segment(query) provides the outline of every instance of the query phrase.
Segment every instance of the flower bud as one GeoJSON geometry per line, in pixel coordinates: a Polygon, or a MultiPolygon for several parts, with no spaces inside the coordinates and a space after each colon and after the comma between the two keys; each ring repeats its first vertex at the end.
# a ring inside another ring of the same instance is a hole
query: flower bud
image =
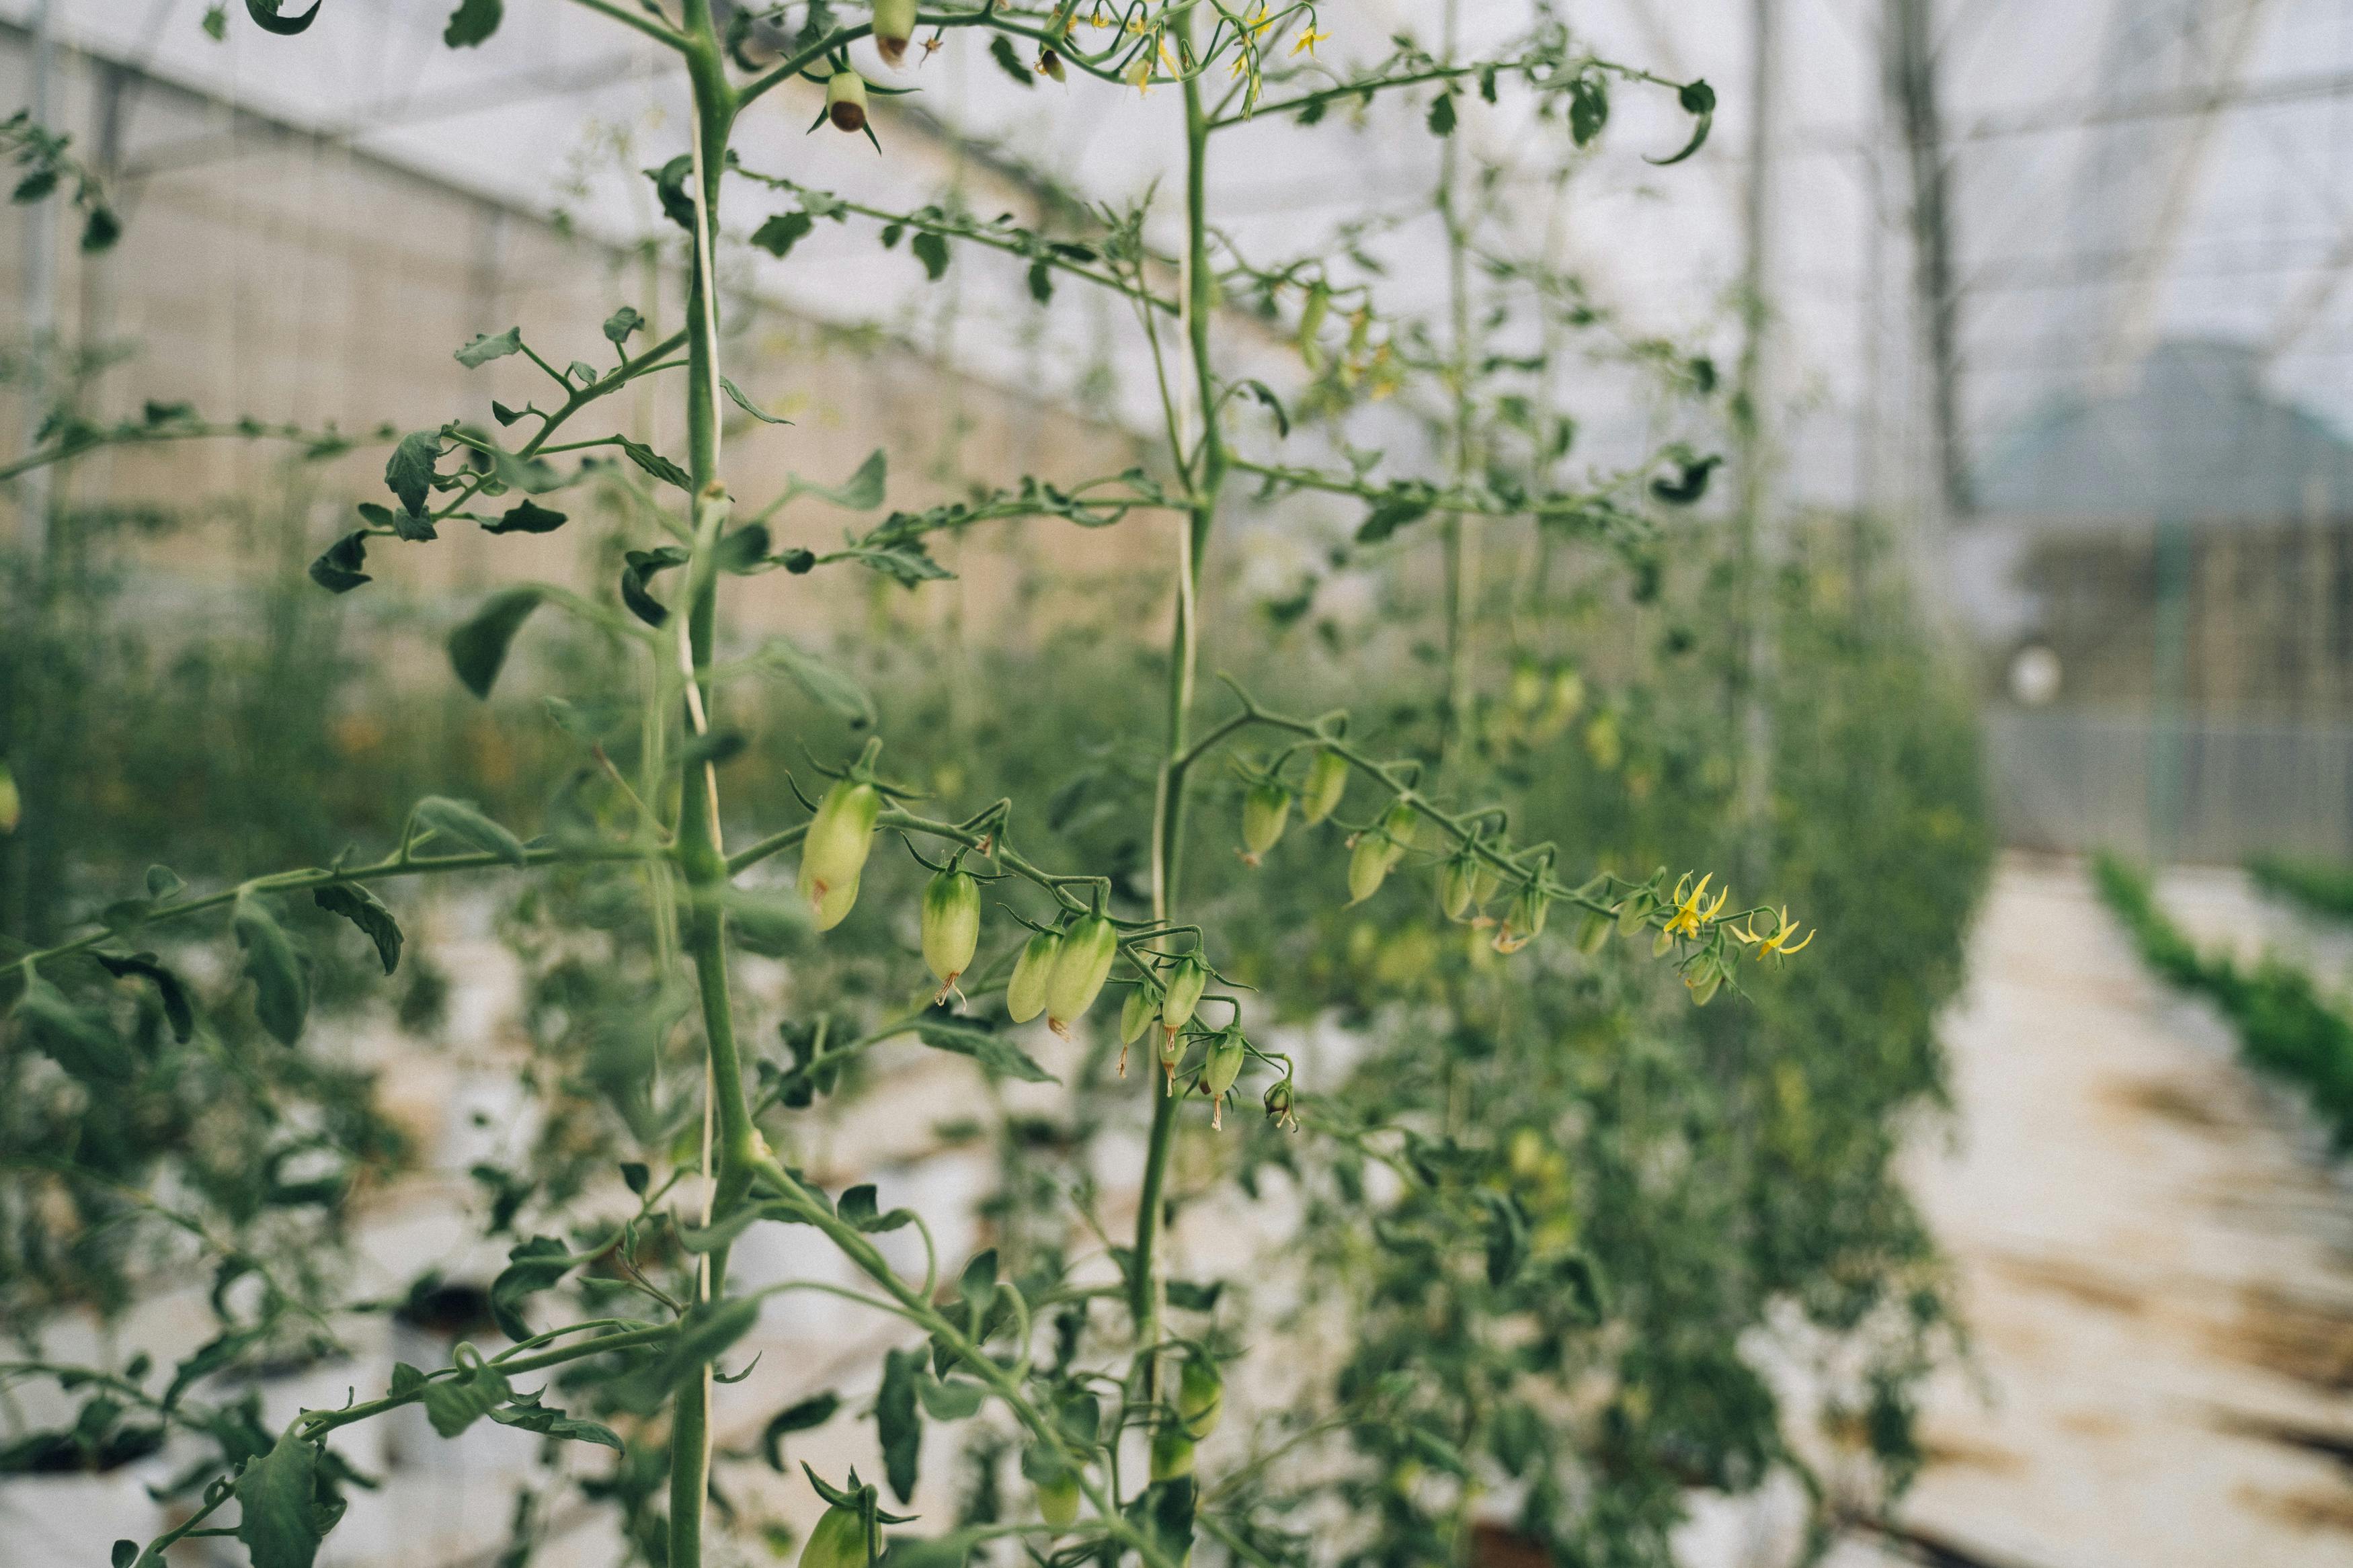
{"type": "Polygon", "coordinates": [[[827,83],[827,111],[832,124],[843,132],[855,133],[866,129],[868,119],[868,94],[863,79],[853,70],[845,68],[835,71],[827,83]]]}
{"type": "Polygon", "coordinates": [[[1494,950],[1506,953],[1517,951],[1543,931],[1551,898],[1534,885],[1524,885],[1515,897],[1493,942],[1494,950]]]}
{"type": "Polygon", "coordinates": [[[1050,976],[1060,952],[1063,939],[1059,932],[1042,931],[1031,935],[1018,959],[1006,990],[1006,1005],[1012,1023],[1027,1023],[1045,1010],[1050,976]]]}
{"type": "Polygon", "coordinates": [[[1117,951],[1116,930],[1109,919],[1100,914],[1082,917],[1066,934],[1049,976],[1046,994],[1049,1026],[1057,1033],[1067,1036],[1069,1024],[1083,1015],[1093,1004],[1105,983],[1117,951]]]}
{"type": "Polygon", "coordinates": [[[1319,824],[1337,807],[1345,793],[1349,774],[1349,765],[1345,758],[1329,750],[1319,750],[1311,763],[1302,793],[1301,810],[1303,822],[1309,826],[1319,824]]]}
{"type": "Polygon", "coordinates": [[[859,1509],[836,1505],[828,1508],[809,1535],[798,1562],[798,1568],[864,1568],[869,1560],[866,1523],[859,1509]]]}
{"type": "Polygon", "coordinates": [[[1261,1100],[1268,1119],[1279,1129],[1296,1131],[1298,1121],[1294,1109],[1294,1091],[1292,1079],[1285,1077],[1270,1086],[1261,1100]]]}
{"type": "Polygon", "coordinates": [[[944,871],[934,876],[925,889],[921,911],[921,944],[925,961],[941,984],[940,998],[944,999],[961,974],[968,969],[976,951],[980,920],[980,899],[977,884],[972,875],[959,869],[944,871]]]}
{"type": "Polygon", "coordinates": [[[823,797],[803,842],[797,888],[818,911],[818,929],[828,930],[848,913],[863,865],[871,850],[874,828],[881,805],[881,796],[872,784],[846,779],[836,782],[823,797]],[[848,899],[836,897],[842,889],[848,889],[848,899]]]}
{"type": "Polygon", "coordinates": [[[1254,786],[1245,797],[1242,814],[1242,829],[1245,846],[1244,863],[1253,866],[1260,864],[1261,857],[1278,842],[1284,832],[1291,805],[1291,795],[1282,784],[1270,779],[1254,786]]]}
{"type": "Polygon", "coordinates": [[[1685,982],[1695,1005],[1704,1006],[1710,1001],[1720,986],[1724,978],[1723,970],[1713,963],[1704,965],[1696,973],[1685,975],[1685,982]]]}
{"type": "Polygon", "coordinates": [[[1187,1358],[1183,1364],[1176,1404],[1187,1434],[1197,1442],[1208,1438],[1218,1426],[1222,1411],[1223,1386],[1221,1374],[1213,1359],[1198,1354],[1187,1358]]]}
{"type": "Polygon", "coordinates": [[[872,34],[879,54],[888,63],[895,67],[902,64],[916,24],[917,0],[874,0],[872,34]]]}
{"type": "Polygon", "coordinates": [[[1197,954],[1188,954],[1179,960],[1171,974],[1161,1005],[1161,1016],[1163,1026],[1173,1034],[1190,1022],[1209,979],[1209,969],[1197,954]]]}
{"type": "Polygon", "coordinates": [[[1067,69],[1058,53],[1050,47],[1040,50],[1036,68],[1039,73],[1058,82],[1067,82],[1067,69]]]}
{"type": "Polygon", "coordinates": [[[1151,1445],[1149,1478],[1155,1484],[1192,1474],[1195,1460],[1194,1441],[1178,1422],[1169,1421],[1162,1424],[1155,1433],[1151,1445]]]}

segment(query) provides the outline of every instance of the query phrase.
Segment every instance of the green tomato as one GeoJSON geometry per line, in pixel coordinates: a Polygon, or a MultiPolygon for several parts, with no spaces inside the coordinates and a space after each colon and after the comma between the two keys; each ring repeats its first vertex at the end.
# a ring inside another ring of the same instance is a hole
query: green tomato
{"type": "Polygon", "coordinates": [[[1131,988],[1123,1005],[1119,1026],[1121,1042],[1124,1047],[1134,1044],[1150,1026],[1163,1001],[1163,994],[1155,984],[1147,980],[1139,983],[1131,988]]]}
{"type": "Polygon", "coordinates": [[[943,994],[968,969],[976,951],[980,921],[980,896],[976,879],[959,869],[936,874],[926,887],[921,912],[921,943],[925,961],[943,987],[943,994]]]}
{"type": "Polygon", "coordinates": [[[1230,1026],[1220,1034],[1209,1052],[1203,1074],[1204,1086],[1212,1097],[1221,1097],[1230,1090],[1247,1059],[1247,1044],[1239,1030],[1230,1026]]]}
{"type": "Polygon", "coordinates": [[[1285,828],[1292,803],[1289,792],[1281,784],[1271,780],[1254,786],[1244,799],[1242,820],[1246,863],[1254,866],[1281,839],[1285,828]]]}
{"type": "Polygon", "coordinates": [[[882,804],[881,795],[871,784],[841,780],[834,784],[821,801],[803,844],[798,877],[798,889],[818,911],[818,929],[830,929],[849,910],[849,900],[829,907],[828,896],[846,888],[854,890],[871,850],[875,826],[882,804]]]}
{"type": "Polygon", "coordinates": [[[1221,1374],[1214,1361],[1204,1354],[1187,1358],[1183,1367],[1177,1398],[1177,1408],[1187,1434],[1196,1441],[1207,1439],[1216,1428],[1222,1415],[1223,1383],[1221,1374]]]}
{"type": "Polygon", "coordinates": [[[1179,960],[1171,974],[1161,1005],[1161,1017],[1164,1027],[1171,1031],[1182,1029],[1191,1019],[1209,980],[1209,969],[1197,954],[1188,954],[1179,960]]]}
{"type": "Polygon", "coordinates": [[[1349,766],[1345,758],[1331,751],[1318,751],[1310,767],[1301,795],[1302,820],[1311,826],[1322,822],[1338,806],[1345,793],[1349,774],[1349,766]]]}
{"type": "Polygon", "coordinates": [[[1010,1018],[1015,1024],[1028,1023],[1046,1009],[1049,980],[1064,942],[1059,932],[1043,931],[1033,934],[1022,949],[1006,989],[1006,1003],[1010,1018]]]}
{"type": "Polygon", "coordinates": [[[1166,1422],[1155,1432],[1151,1445],[1149,1478],[1154,1483],[1167,1481],[1193,1473],[1195,1459],[1195,1443],[1180,1423],[1166,1422]]]}
{"type": "Polygon", "coordinates": [[[798,1568],[865,1568],[870,1560],[865,1522],[857,1509],[837,1506],[829,1508],[810,1533],[798,1561],[798,1568]]]}
{"type": "Polygon", "coordinates": [[[855,133],[866,129],[868,115],[868,96],[864,80],[855,70],[837,69],[828,81],[827,100],[828,112],[833,125],[843,132],[855,133]]]}
{"type": "Polygon", "coordinates": [[[1047,1010],[1050,1027],[1067,1036],[1069,1024],[1085,1014],[1097,998],[1108,976],[1117,951],[1116,929],[1109,919],[1099,914],[1082,917],[1065,935],[1046,984],[1047,1010]]]}
{"type": "Polygon", "coordinates": [[[878,51],[886,62],[895,67],[903,63],[908,45],[916,26],[917,0],[874,0],[872,34],[878,51]]]}

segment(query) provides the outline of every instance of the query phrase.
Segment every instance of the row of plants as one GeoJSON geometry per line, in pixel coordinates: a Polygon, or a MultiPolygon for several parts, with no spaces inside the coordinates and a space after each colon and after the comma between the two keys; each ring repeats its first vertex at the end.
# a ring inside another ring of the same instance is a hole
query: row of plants
{"type": "MultiPolygon", "coordinates": [[[[394,443],[387,501],[361,503],[302,585],[368,591],[369,552],[428,545],[443,529],[600,531],[607,594],[526,583],[446,616],[459,721],[441,700],[351,679],[310,680],[313,751],[262,768],[268,793],[206,800],[187,878],[159,866],[7,950],[5,1318],[26,1348],[0,1378],[70,1397],[65,1424],[23,1435],[21,1468],[69,1467],[170,1439],[186,1517],[117,1563],[153,1563],[178,1540],[234,1537],[263,1568],[315,1559],[358,1474],[335,1435],[411,1405],[446,1438],[485,1420],[612,1452],[524,1488],[507,1560],[529,1561],[564,1489],[609,1510],[628,1550],[682,1568],[731,1548],[785,1550],[743,1470],[799,1468],[827,1511],[799,1543],[809,1565],[893,1562],[1472,1561],[1500,1528],[1559,1563],[1663,1564],[1691,1489],[1809,1481],[1819,1537],[1918,1462],[1910,1394],[1944,1321],[1933,1248],[1890,1162],[1907,1111],[1939,1094],[1936,1011],[1987,861],[1966,708],[1911,626],[1900,593],[1848,552],[1800,551],[1761,585],[1696,511],[1715,374],[1704,354],[1628,338],[1572,279],[1512,250],[1508,188],[1452,137],[1471,98],[1525,93],[1565,162],[1602,135],[1613,90],[1664,89],[1693,118],[1695,152],[1714,105],[1704,87],[1596,58],[1546,8],[1509,48],[1482,59],[1397,40],[1346,72],[1306,6],[677,9],[580,1],[675,53],[694,89],[691,148],[652,174],[685,252],[686,331],[653,345],[625,305],[602,324],[612,362],[558,370],[536,324],[454,344],[461,363],[534,362],[552,382],[547,406],[492,407],[394,443]],[[926,510],[893,512],[826,547],[839,514],[881,511],[887,461],[842,484],[797,482],[740,513],[721,476],[722,434],[787,439],[721,374],[723,242],[784,254],[818,221],[871,222],[882,242],[1008,250],[1052,281],[1109,289],[1133,306],[1166,396],[1167,446],[1156,466],[1105,479],[1033,478],[926,510]],[[313,1020],[393,999],[433,1035],[432,991],[406,940],[417,879],[490,879],[527,980],[521,1089],[541,1131],[521,1159],[483,1171],[480,1231],[509,1254],[481,1283],[498,1337],[267,1426],[223,1374],[335,1343],[390,1301],[353,1300],[337,1248],[406,1157],[313,1020]],[[1156,251],[1141,208],[1086,227],[974,225],[949,205],[895,214],[741,167],[727,132],[745,106],[784,82],[821,85],[838,130],[863,134],[877,83],[846,52],[983,29],[1015,68],[1177,89],[1187,176],[1181,249],[1156,251]],[[887,632],[826,649],[731,638],[723,590],[751,574],[873,574],[924,593],[951,567],[932,548],[987,525],[1158,527],[1166,647],[1078,619],[1033,651],[910,645],[887,632]],[[1219,239],[1205,170],[1221,131],[1281,115],[1310,132],[1328,111],[1404,94],[1443,148],[1438,204],[1453,264],[1443,319],[1388,315],[1362,233],[1324,253],[1255,261],[1219,239]],[[848,1107],[890,1100],[906,1051],[966,1058],[987,1113],[941,1136],[992,1141],[1002,1177],[971,1258],[941,1258],[925,1217],[855,1178],[821,1185],[810,1162],[848,1107]],[[859,1409],[857,1384],[772,1411],[715,1410],[772,1296],[839,1285],[731,1286],[731,1258],[774,1227],[823,1239],[864,1281],[851,1298],[902,1329],[859,1409]],[[49,1359],[41,1326],[58,1312],[121,1313],[158,1274],[210,1270],[216,1333],[171,1363],[49,1359]],[[1568,343],[1646,371],[1675,437],[1624,469],[1571,474],[1568,343]],[[1211,563],[1223,518],[1347,508],[1352,523],[1294,594],[1252,602],[1211,563]],[[1290,1241],[1244,1278],[1192,1278],[1171,1264],[1187,1215],[1288,1202],[1290,1241]],[[1822,1410],[1786,1406],[1757,1359],[1792,1308],[1861,1366],[1822,1410]],[[1287,331],[1306,391],[1222,377],[1220,313],[1245,300],[1287,331]],[[640,378],[681,377],[684,462],[645,432],[575,435],[640,378]],[[1423,398],[1434,472],[1347,445],[1367,399],[1423,398]],[[1025,1023],[1067,1033],[1076,1060],[1050,1113],[1001,1092],[1057,1078],[1025,1023]],[[1743,787],[1742,701],[1770,710],[1769,786],[1743,787]],[[196,876],[210,858],[286,846],[295,868],[196,876]],[[1380,612],[1354,623],[1325,590],[1351,576],[1377,584],[1380,612]],[[1352,1043],[1321,1078],[1305,1074],[1301,1040],[1335,1027],[1352,1043]],[[1761,604],[1781,647],[1761,690],[1747,662],[1761,604]],[[421,753],[454,769],[422,799],[397,791],[421,753]],[[873,1421],[867,1480],[837,1422],[873,1421]],[[762,204],[730,239],[722,188],[762,204]],[[873,1238],[922,1239],[919,1273],[873,1238]],[[1824,1452],[1868,1460],[1859,1492],[1824,1452]]],[[[27,463],[118,443],[283,434],[76,416],[27,463]]],[[[65,851],[57,813],[26,818],[61,884],[120,873],[129,844],[65,851]]],[[[86,731],[83,788],[147,768],[135,724],[86,731]]],[[[298,37],[321,16],[248,0],[250,19],[298,37]]],[[[502,25],[500,6],[461,5],[455,47],[502,25]]]]}
{"type": "Polygon", "coordinates": [[[2327,1126],[2337,1147],[2353,1146],[2353,1026],[2339,1000],[2327,994],[2306,969],[2268,951],[2250,968],[2227,952],[2203,953],[2159,909],[2147,874],[2114,856],[2103,855],[2094,863],[2094,878],[2103,898],[2126,925],[2144,960],[2173,984],[2210,996],[2232,1022],[2248,1062],[2300,1091],[2327,1126]]]}
{"type": "Polygon", "coordinates": [[[2260,856],[2248,860],[2246,869],[2257,886],[2266,891],[2298,903],[2320,914],[2338,919],[2353,918],[2353,871],[2324,862],[2275,856],[2260,856]]]}

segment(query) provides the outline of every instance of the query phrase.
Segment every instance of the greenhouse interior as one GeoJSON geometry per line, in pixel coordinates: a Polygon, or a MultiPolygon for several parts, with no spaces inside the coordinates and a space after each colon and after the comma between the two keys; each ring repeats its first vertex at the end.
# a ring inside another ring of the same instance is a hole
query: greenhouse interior
{"type": "Polygon", "coordinates": [[[0,1563],[8,1568],[2353,1568],[2353,12],[2285,0],[0,0],[0,1563]]]}

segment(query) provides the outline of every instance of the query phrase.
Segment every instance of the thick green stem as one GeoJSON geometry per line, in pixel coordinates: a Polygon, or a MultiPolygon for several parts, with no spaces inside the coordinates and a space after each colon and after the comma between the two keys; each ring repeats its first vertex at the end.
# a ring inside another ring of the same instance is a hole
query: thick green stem
{"type": "MultiPolygon", "coordinates": [[[[1201,426],[1190,509],[1180,541],[1175,625],[1172,633],[1165,754],[1156,783],[1152,867],[1155,919],[1166,922],[1174,910],[1184,827],[1188,724],[1197,674],[1202,567],[1229,463],[1218,422],[1209,337],[1215,283],[1208,259],[1206,180],[1208,126],[1196,74],[1188,74],[1183,83],[1187,142],[1185,321],[1201,426]]],[[[1180,1098],[1155,1093],[1130,1266],[1131,1314],[1141,1351],[1146,1396],[1155,1393],[1163,1291],[1158,1254],[1166,1205],[1165,1185],[1180,1098]]]]}
{"type": "MultiPolygon", "coordinates": [[[[692,90],[697,224],[687,296],[689,450],[698,562],[691,564],[681,655],[689,726],[699,734],[710,731],[714,694],[708,674],[715,656],[718,575],[706,563],[724,517],[725,493],[719,474],[719,374],[714,258],[720,184],[735,104],[708,0],[688,0],[684,9],[685,58],[692,90]]],[[[695,970],[706,1043],[706,1225],[740,1202],[750,1185],[754,1142],[733,1026],[723,910],[716,900],[700,900],[685,943],[695,970]]],[[[703,1520],[709,1483],[712,1370],[706,1363],[688,1376],[675,1392],[672,1415],[668,1563],[670,1568],[702,1568],[703,1520]]],[[[722,885],[727,876],[715,773],[708,760],[687,763],[681,782],[680,866],[690,887],[700,892],[722,885]]],[[[723,1289],[728,1251],[723,1246],[704,1257],[698,1293],[709,1300],[723,1289]]]]}
{"type": "MultiPolygon", "coordinates": [[[[1437,204],[1446,237],[1452,356],[1448,376],[1452,401],[1452,481],[1458,491],[1466,484],[1472,469],[1473,414],[1470,384],[1472,356],[1467,271],[1468,224],[1461,208],[1460,151],[1463,134],[1460,130],[1443,142],[1437,204]]],[[[1480,532],[1476,514],[1451,511],[1446,523],[1446,687],[1442,706],[1439,756],[1441,765],[1460,742],[1472,703],[1472,674],[1471,638],[1478,590],[1480,532]]],[[[1457,26],[1457,5],[1449,0],[1445,13],[1446,48],[1451,62],[1457,26]]]]}

